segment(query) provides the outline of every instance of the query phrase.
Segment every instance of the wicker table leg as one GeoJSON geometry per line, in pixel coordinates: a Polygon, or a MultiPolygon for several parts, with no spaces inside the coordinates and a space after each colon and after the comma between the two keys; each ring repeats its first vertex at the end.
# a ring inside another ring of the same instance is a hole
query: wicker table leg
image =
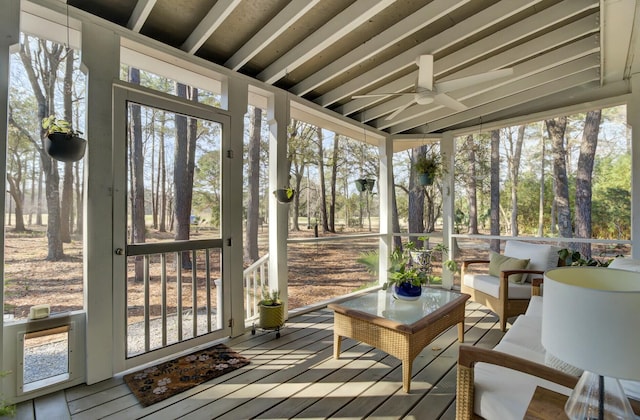
{"type": "Polygon", "coordinates": [[[403,385],[403,389],[406,393],[410,393],[410,387],[412,375],[412,361],[408,356],[402,360],[402,369],[403,385]]]}
{"type": "Polygon", "coordinates": [[[341,349],[341,338],[342,338],[339,334],[334,331],[334,358],[338,360],[341,349]]]}
{"type": "Polygon", "coordinates": [[[458,337],[459,343],[464,343],[464,329],[465,331],[464,321],[459,323],[458,324],[458,337]]]}

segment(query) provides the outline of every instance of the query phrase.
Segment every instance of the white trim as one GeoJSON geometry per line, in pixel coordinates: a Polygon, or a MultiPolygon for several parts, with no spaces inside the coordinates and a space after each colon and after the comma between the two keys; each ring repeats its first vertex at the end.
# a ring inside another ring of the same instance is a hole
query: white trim
{"type": "MultiPolygon", "coordinates": [[[[0,176],[5,187],[6,185],[6,164],[8,137],[8,115],[9,93],[10,59],[12,50],[19,41],[20,21],[20,0],[10,0],[3,3],[2,12],[0,16],[0,136],[2,147],[0,147],[0,176]]],[[[15,343],[14,335],[11,335],[11,340],[6,339],[10,336],[4,333],[6,328],[3,314],[0,318],[0,348],[2,352],[0,359],[0,371],[13,370],[14,366],[13,360],[8,353],[14,347],[8,342],[15,343]]],[[[0,379],[0,394],[10,398],[16,394],[16,380],[14,374],[0,379]]],[[[5,227],[3,222],[0,238],[2,245],[0,252],[0,268],[3,280],[0,284],[0,302],[4,304],[4,276],[5,254],[5,227]]],[[[0,198],[0,208],[5,208],[7,194],[3,193],[0,198]]]]}

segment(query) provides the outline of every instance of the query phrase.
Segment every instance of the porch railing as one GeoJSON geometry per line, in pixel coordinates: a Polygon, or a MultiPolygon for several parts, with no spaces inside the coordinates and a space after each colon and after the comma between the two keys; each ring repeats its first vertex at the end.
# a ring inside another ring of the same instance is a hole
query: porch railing
{"type": "Polygon", "coordinates": [[[219,314],[218,306],[222,300],[221,292],[219,251],[222,245],[222,240],[181,241],[127,245],[127,253],[129,277],[136,277],[127,284],[127,357],[145,353],[178,342],[205,334],[222,328],[222,318],[219,314]],[[182,262],[184,253],[189,254],[189,268],[185,272],[182,262]],[[212,261],[217,253],[216,262],[212,261]],[[142,267],[136,268],[139,263],[142,267]]]}
{"type": "Polygon", "coordinates": [[[261,299],[263,287],[268,287],[268,274],[269,254],[267,253],[244,270],[243,279],[244,279],[245,303],[245,324],[249,324],[258,318],[259,314],[257,308],[258,303],[261,299]]]}

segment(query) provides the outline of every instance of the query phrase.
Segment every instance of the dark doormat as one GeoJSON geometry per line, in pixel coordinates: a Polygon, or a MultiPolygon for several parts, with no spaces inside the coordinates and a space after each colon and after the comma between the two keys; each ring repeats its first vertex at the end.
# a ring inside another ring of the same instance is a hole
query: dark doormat
{"type": "Polygon", "coordinates": [[[249,364],[249,360],[223,344],[218,345],[157,365],[126,375],[122,378],[142,405],[146,407],[191,388],[197,385],[249,364]]]}

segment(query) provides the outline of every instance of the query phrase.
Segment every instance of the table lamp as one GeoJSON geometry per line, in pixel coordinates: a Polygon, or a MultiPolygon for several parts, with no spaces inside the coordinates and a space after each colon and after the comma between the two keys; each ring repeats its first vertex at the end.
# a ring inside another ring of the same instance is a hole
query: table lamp
{"type": "Polygon", "coordinates": [[[611,418],[634,419],[633,411],[618,379],[640,380],[640,273],[600,267],[562,267],[545,272],[541,339],[546,351],[564,362],[584,370],[583,374],[565,405],[565,412],[570,419],[607,419],[611,418]]]}

